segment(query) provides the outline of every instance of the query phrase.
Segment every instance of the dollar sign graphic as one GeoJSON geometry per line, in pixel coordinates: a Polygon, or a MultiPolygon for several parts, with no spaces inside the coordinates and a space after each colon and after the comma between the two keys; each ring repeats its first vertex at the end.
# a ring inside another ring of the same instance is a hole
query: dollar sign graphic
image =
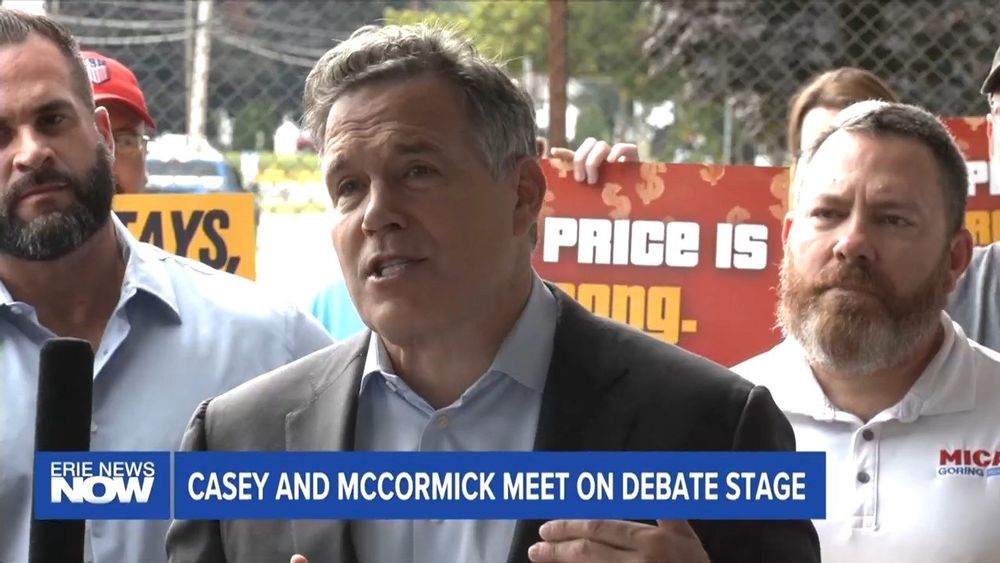
{"type": "Polygon", "coordinates": [[[972,131],[975,131],[986,122],[986,117],[966,117],[961,119],[970,127],[972,131]]]}
{"type": "Polygon", "coordinates": [[[640,170],[640,175],[643,180],[643,182],[636,185],[636,191],[642,201],[646,205],[662,196],[665,188],[664,180],[658,175],[666,171],[666,165],[661,163],[642,163],[640,170]]]}
{"type": "Polygon", "coordinates": [[[717,185],[718,183],[725,174],[725,167],[717,164],[707,164],[701,169],[700,174],[701,178],[708,183],[713,186],[717,185]]]}
{"type": "Polygon", "coordinates": [[[726,222],[732,224],[739,224],[747,222],[750,218],[750,214],[748,210],[739,206],[734,206],[729,212],[726,217],[726,222]]]}
{"type": "Polygon", "coordinates": [[[553,159],[543,159],[554,169],[558,172],[559,178],[566,178],[573,170],[573,163],[564,161],[560,159],[551,158],[553,159]]]}
{"type": "Polygon", "coordinates": [[[631,210],[631,203],[627,196],[619,195],[622,189],[622,186],[608,182],[604,186],[602,190],[602,200],[606,206],[613,207],[613,210],[608,215],[614,219],[624,219],[629,217],[631,210]]]}

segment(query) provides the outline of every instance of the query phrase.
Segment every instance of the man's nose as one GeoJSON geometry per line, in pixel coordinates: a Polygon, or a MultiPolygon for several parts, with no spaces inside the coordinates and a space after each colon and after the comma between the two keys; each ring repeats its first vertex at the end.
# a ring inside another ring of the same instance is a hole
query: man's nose
{"type": "Polygon", "coordinates": [[[13,165],[17,172],[25,173],[40,169],[53,157],[53,150],[47,138],[33,129],[25,128],[16,136],[13,165]]]}

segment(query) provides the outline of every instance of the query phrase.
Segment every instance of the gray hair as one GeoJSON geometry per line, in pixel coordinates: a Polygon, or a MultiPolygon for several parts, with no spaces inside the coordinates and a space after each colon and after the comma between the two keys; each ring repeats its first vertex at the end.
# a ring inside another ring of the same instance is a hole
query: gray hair
{"type": "MultiPolygon", "coordinates": [[[[807,165],[826,140],[837,131],[842,131],[880,135],[894,135],[919,141],[929,148],[937,161],[947,209],[947,222],[950,234],[958,232],[964,223],[968,189],[968,169],[961,150],[948,130],[934,115],[919,107],[906,104],[869,100],[856,103],[847,107],[836,116],[828,129],[822,133],[800,159],[800,164],[807,165]]],[[[800,192],[798,188],[806,174],[801,172],[796,174],[796,195],[800,192]]]]}
{"type": "Polygon", "coordinates": [[[77,41],[62,25],[49,17],[30,14],[14,9],[0,7],[0,47],[24,43],[34,34],[53,43],[59,50],[69,66],[75,92],[86,108],[92,111],[95,107],[92,87],[86,67],[81,57],[77,41]]]}
{"type": "Polygon", "coordinates": [[[528,94],[502,71],[498,64],[481,56],[470,41],[451,31],[423,26],[366,26],[357,30],[348,39],[324,54],[309,73],[305,83],[303,120],[306,128],[311,132],[320,151],[324,150],[327,119],[330,109],[339,96],[353,88],[380,80],[410,78],[427,73],[435,74],[452,81],[461,88],[466,106],[484,158],[494,177],[501,177],[517,158],[535,155],[536,129],[533,106],[528,94]]]}

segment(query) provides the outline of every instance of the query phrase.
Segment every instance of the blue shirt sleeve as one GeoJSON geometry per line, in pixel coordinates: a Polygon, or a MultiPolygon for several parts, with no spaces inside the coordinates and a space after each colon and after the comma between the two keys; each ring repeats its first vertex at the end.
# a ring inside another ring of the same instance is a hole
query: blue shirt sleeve
{"type": "Polygon", "coordinates": [[[331,336],[317,320],[297,307],[293,307],[289,315],[285,332],[286,346],[290,355],[289,362],[293,361],[333,344],[331,336]]]}
{"type": "Polygon", "coordinates": [[[315,297],[311,306],[311,313],[323,326],[330,335],[338,342],[358,332],[367,328],[358,313],[350,297],[346,284],[343,280],[339,280],[320,291],[315,297]]]}

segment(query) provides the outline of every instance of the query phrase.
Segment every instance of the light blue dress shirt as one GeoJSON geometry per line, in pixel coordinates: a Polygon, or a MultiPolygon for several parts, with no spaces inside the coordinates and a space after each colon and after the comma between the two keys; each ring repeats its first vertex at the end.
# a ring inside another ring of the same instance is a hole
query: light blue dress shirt
{"type": "MultiPolygon", "coordinates": [[[[109,321],[95,356],[91,450],[177,450],[188,421],[201,400],[219,394],[246,381],[330,344],[332,339],[312,317],[294,307],[281,305],[269,298],[251,282],[137,241],[113,216],[120,247],[127,262],[120,300],[109,321]]],[[[37,376],[40,347],[54,333],[39,325],[33,306],[13,300],[7,289],[0,283],[0,542],[0,562],[21,562],[27,560],[37,376]]],[[[165,536],[169,521],[88,521],[88,559],[98,563],[141,563],[166,561],[165,536]]]]}
{"type": "MultiPolygon", "coordinates": [[[[490,368],[454,403],[437,411],[396,375],[380,338],[371,337],[362,378],[354,449],[386,451],[529,451],[533,449],[542,395],[551,358],[558,306],[550,290],[535,275],[532,291],[525,308],[501,346],[490,368]]],[[[360,563],[450,562],[459,563],[503,562],[507,559],[516,522],[512,520],[477,521],[465,520],[408,521],[407,520],[353,521],[351,528],[360,563]]]]}

